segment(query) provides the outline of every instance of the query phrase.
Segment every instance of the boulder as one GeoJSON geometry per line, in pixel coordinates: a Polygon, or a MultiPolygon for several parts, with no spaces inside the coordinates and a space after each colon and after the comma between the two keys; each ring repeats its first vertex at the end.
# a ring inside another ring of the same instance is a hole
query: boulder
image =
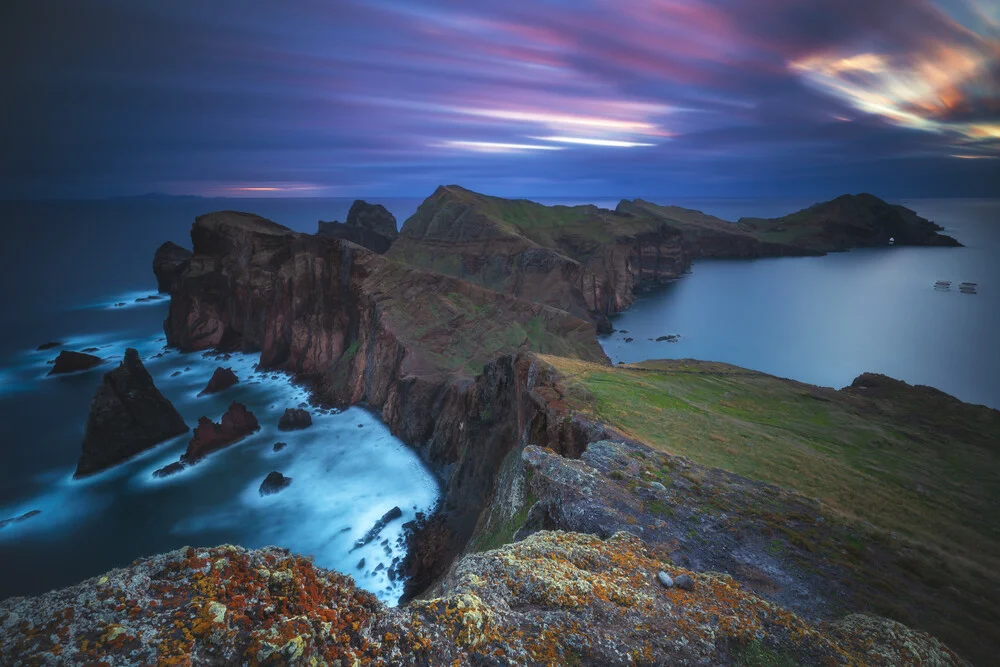
{"type": "Polygon", "coordinates": [[[159,392],[134,348],[128,348],[121,364],[115,369],[106,373],[93,398],[82,444],[82,451],[74,477],[80,477],[97,472],[119,463],[161,442],[186,432],[190,429],[171,402],[159,392]]]}
{"type": "Polygon", "coordinates": [[[53,367],[50,371],[48,375],[69,373],[87,370],[102,363],[102,358],[93,355],[74,351],[64,350],[55,358],[53,367]]]}
{"type": "Polygon", "coordinates": [[[271,495],[279,492],[291,484],[292,479],[283,475],[281,472],[273,471],[268,474],[259,487],[259,492],[261,496],[271,495]]]}
{"type": "Polygon", "coordinates": [[[303,409],[299,408],[287,408],[278,423],[278,429],[284,431],[299,430],[307,428],[312,425],[312,421],[310,413],[303,409]]]}
{"type": "Polygon", "coordinates": [[[279,452],[285,448],[287,447],[287,443],[283,442],[276,442],[273,446],[272,448],[273,452],[279,452]]]}
{"type": "Polygon", "coordinates": [[[260,429],[259,423],[255,416],[241,403],[233,402],[221,419],[221,423],[217,424],[204,416],[200,418],[198,425],[182,459],[189,463],[195,463],[208,454],[238,441],[250,434],[260,429]]]}
{"type": "Polygon", "coordinates": [[[198,395],[201,396],[220,392],[238,383],[238,378],[231,368],[226,368],[218,367],[213,374],[207,385],[198,395]]]}
{"type": "Polygon", "coordinates": [[[169,241],[162,244],[155,253],[153,263],[153,270],[157,279],[158,291],[162,293],[170,293],[178,286],[181,276],[186,269],[193,255],[191,251],[169,241]]]}

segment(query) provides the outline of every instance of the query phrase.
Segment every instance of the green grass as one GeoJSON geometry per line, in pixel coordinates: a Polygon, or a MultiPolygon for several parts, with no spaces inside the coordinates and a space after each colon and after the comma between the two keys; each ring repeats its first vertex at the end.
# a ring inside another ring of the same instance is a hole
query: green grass
{"type": "Polygon", "coordinates": [[[919,392],[896,401],[877,401],[705,361],[655,362],[612,367],[561,358],[545,357],[561,374],[572,406],[627,434],[672,454],[685,456],[698,464],[725,469],[750,478],[764,480],[818,499],[847,516],[865,520],[885,530],[901,532],[952,555],[970,559],[988,568],[1000,564],[1000,516],[993,504],[1000,495],[1000,412],[941,402],[926,405],[919,392]]]}

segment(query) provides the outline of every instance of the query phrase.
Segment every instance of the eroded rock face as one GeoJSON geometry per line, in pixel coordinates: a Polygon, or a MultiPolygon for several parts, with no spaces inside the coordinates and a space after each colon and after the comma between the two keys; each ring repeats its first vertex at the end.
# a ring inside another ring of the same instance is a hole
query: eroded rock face
{"type": "Polygon", "coordinates": [[[355,200],[349,212],[346,223],[319,221],[317,234],[347,240],[380,254],[384,254],[399,235],[395,217],[382,205],[370,204],[361,200],[355,200]]]}
{"type": "Polygon", "coordinates": [[[80,457],[75,477],[88,475],[117,464],[159,443],[188,431],[189,427],[171,403],[158,391],[134,348],[128,348],[119,367],[106,373],[94,396],[88,418],[80,457]]]}
{"type": "Polygon", "coordinates": [[[727,576],[694,572],[672,564],[661,551],[624,532],[605,540],[574,533],[544,532],[495,551],[467,556],[457,566],[448,595],[389,609],[370,594],[355,587],[350,577],[316,568],[308,559],[274,548],[251,551],[236,547],[188,548],[143,560],[72,587],[33,598],[13,598],[0,602],[0,657],[12,664],[55,662],[72,665],[184,664],[547,665],[568,664],[595,665],[676,664],[740,665],[762,654],[789,664],[965,665],[947,646],[927,635],[879,617],[852,615],[832,624],[816,624],[753,595],[727,576]],[[676,579],[690,577],[693,589],[663,588],[656,577],[661,570],[676,579]]]}
{"type": "Polygon", "coordinates": [[[254,415],[241,403],[233,402],[224,414],[219,424],[214,423],[208,417],[201,417],[183,459],[188,463],[195,463],[208,454],[238,441],[260,429],[258,421],[254,415]]]}
{"type": "Polygon", "coordinates": [[[198,394],[199,396],[217,393],[229,388],[239,382],[238,378],[232,369],[219,367],[214,372],[205,388],[198,394]]]}
{"type": "Polygon", "coordinates": [[[90,369],[102,363],[102,359],[91,354],[66,350],[62,350],[55,359],[53,367],[48,374],[50,375],[77,372],[90,369]]]}
{"type": "Polygon", "coordinates": [[[156,251],[153,262],[153,271],[156,276],[158,285],[158,291],[162,293],[172,293],[176,287],[192,256],[192,252],[172,242],[165,242],[156,251]]]}

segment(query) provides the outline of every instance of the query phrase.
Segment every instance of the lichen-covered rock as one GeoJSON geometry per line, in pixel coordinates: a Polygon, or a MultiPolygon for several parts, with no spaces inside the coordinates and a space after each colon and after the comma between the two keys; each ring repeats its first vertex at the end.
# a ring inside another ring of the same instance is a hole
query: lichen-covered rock
{"type": "Polygon", "coordinates": [[[623,532],[607,540],[579,534],[544,532],[498,550],[466,557],[459,563],[446,596],[389,609],[370,594],[356,588],[349,577],[315,568],[309,560],[272,547],[254,551],[228,546],[205,549],[186,548],[146,559],[75,586],[33,598],[13,598],[0,602],[0,664],[134,665],[281,664],[416,665],[565,665],[744,664],[748,652],[798,664],[864,665],[965,664],[936,639],[889,621],[856,615],[832,625],[814,624],[746,591],[729,576],[690,572],[669,563],[659,551],[623,532]],[[691,577],[699,583],[693,591],[662,588],[654,576],[658,570],[691,577]]]}

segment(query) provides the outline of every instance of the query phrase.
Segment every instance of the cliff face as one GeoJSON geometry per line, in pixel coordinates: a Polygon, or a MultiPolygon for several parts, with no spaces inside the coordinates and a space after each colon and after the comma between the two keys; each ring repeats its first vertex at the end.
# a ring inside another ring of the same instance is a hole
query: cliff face
{"type": "Polygon", "coordinates": [[[527,428],[550,428],[536,421],[532,385],[545,379],[532,377],[531,360],[512,357],[519,350],[562,354],[607,363],[590,323],[555,309],[504,295],[457,279],[406,266],[337,239],[297,234],[254,215],[226,212],[199,217],[193,228],[194,254],[173,295],[165,327],[168,343],[184,350],[218,348],[260,353],[260,366],[288,371],[312,382],[318,400],[338,404],[364,403],[377,410],[396,435],[422,450],[427,460],[444,473],[450,522],[447,550],[453,553],[468,536],[492,489],[496,461],[504,456],[527,428]]]}
{"type": "Polygon", "coordinates": [[[550,207],[523,200],[507,200],[481,195],[456,186],[441,186],[404,224],[401,235],[388,254],[398,260],[468,280],[506,294],[560,308],[578,316],[596,318],[600,323],[609,315],[629,307],[635,289],[675,279],[689,268],[690,258],[681,246],[679,234],[656,221],[641,220],[592,206],[550,207]]]}
{"type": "Polygon", "coordinates": [[[319,222],[317,234],[347,240],[380,254],[384,254],[399,236],[395,217],[382,205],[370,204],[362,200],[356,200],[349,211],[346,222],[319,222]]]}

